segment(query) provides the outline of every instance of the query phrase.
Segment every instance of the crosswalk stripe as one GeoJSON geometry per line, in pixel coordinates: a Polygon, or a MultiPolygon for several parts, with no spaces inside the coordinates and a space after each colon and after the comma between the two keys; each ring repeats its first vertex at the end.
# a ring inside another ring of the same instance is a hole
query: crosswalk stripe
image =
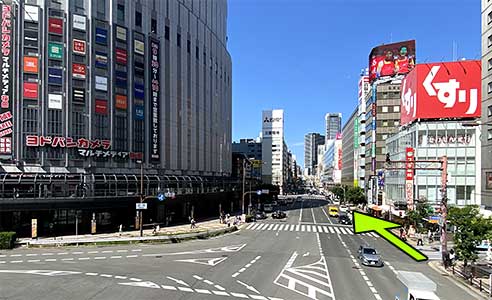
{"type": "Polygon", "coordinates": [[[322,233],[323,231],[321,226],[318,226],[318,232],[322,233]]]}
{"type": "Polygon", "coordinates": [[[267,230],[271,230],[274,226],[276,224],[271,224],[268,228],[267,230]]]}
{"type": "Polygon", "coordinates": [[[281,224],[279,228],[277,229],[280,231],[284,229],[282,228],[286,225],[285,224],[281,224]]]}
{"type": "Polygon", "coordinates": [[[335,230],[337,234],[340,234],[340,232],[338,228],[336,227],[334,227],[334,231],[335,230]]]}
{"type": "Polygon", "coordinates": [[[350,233],[348,234],[353,234],[355,233],[351,230],[353,229],[348,228],[346,230],[350,233]]]}
{"type": "Polygon", "coordinates": [[[374,237],[378,237],[379,236],[375,233],[371,232],[370,234],[374,237]]]}
{"type": "Polygon", "coordinates": [[[293,231],[295,229],[295,225],[291,225],[290,227],[290,231],[293,231]]]}
{"type": "Polygon", "coordinates": [[[246,229],[252,229],[250,228],[254,227],[255,224],[253,223],[249,225],[249,227],[248,225],[246,229]]]}
{"type": "Polygon", "coordinates": [[[256,230],[254,229],[260,225],[261,224],[256,223],[254,224],[253,225],[253,226],[247,228],[247,229],[256,230]]]}
{"type": "Polygon", "coordinates": [[[309,225],[306,226],[308,232],[311,232],[311,226],[309,225]]]}
{"type": "Polygon", "coordinates": [[[325,225],[323,228],[325,232],[325,233],[329,233],[328,229],[325,225]]]}
{"type": "Polygon", "coordinates": [[[317,232],[316,226],[313,225],[312,228],[313,232],[317,232]]]}
{"type": "Polygon", "coordinates": [[[343,234],[347,234],[344,229],[345,228],[339,228],[339,229],[342,233],[343,234]]]}
{"type": "Polygon", "coordinates": [[[330,231],[330,233],[334,234],[335,233],[333,228],[332,227],[328,227],[330,231]]]}
{"type": "Polygon", "coordinates": [[[279,226],[279,224],[275,224],[275,227],[274,225],[273,229],[275,232],[279,226]]]}
{"type": "Polygon", "coordinates": [[[299,232],[300,226],[301,225],[296,225],[296,227],[295,231],[299,232]]]}
{"type": "Polygon", "coordinates": [[[261,224],[257,229],[257,230],[261,230],[265,229],[268,225],[269,224],[261,224]]]}
{"type": "Polygon", "coordinates": [[[305,230],[305,225],[301,225],[301,231],[304,232],[305,230]]]}

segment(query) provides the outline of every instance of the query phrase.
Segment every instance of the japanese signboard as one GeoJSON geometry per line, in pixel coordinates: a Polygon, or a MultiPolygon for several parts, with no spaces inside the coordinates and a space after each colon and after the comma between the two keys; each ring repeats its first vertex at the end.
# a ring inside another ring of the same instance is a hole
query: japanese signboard
{"type": "Polygon", "coordinates": [[[143,120],[144,118],[144,107],[143,105],[139,105],[135,104],[134,107],[134,112],[135,114],[134,119],[137,120],[143,120]]]}
{"type": "Polygon", "coordinates": [[[48,57],[51,59],[62,59],[63,51],[63,45],[58,43],[50,42],[48,44],[48,57]]]}
{"type": "Polygon", "coordinates": [[[48,21],[48,32],[51,33],[62,35],[63,33],[63,19],[59,18],[50,17],[48,21]]]}
{"type": "Polygon", "coordinates": [[[62,73],[63,75],[63,71],[61,68],[55,67],[49,67],[48,70],[48,83],[51,84],[58,85],[62,85],[63,83],[63,78],[62,73]]]}
{"type": "Polygon", "coordinates": [[[95,42],[99,44],[106,45],[107,45],[107,29],[96,27],[95,30],[95,42]]]}
{"type": "Polygon", "coordinates": [[[103,68],[103,69],[107,68],[108,59],[107,54],[107,53],[99,51],[95,51],[95,66],[98,68],[103,68]]]}
{"type": "Polygon", "coordinates": [[[24,5],[24,19],[27,21],[31,22],[35,22],[37,23],[39,19],[39,7],[37,6],[28,5],[24,5]]]}
{"type": "Polygon", "coordinates": [[[86,77],[86,66],[82,64],[77,63],[73,63],[72,66],[72,70],[73,78],[80,79],[85,79],[86,77]]]}
{"type": "Polygon", "coordinates": [[[53,109],[62,109],[62,95],[58,94],[49,94],[48,97],[48,108],[53,109]]]}
{"type": "Polygon", "coordinates": [[[134,85],[134,94],[135,98],[144,100],[144,90],[145,88],[143,84],[140,84],[135,82],[134,85]]]}
{"type": "Polygon", "coordinates": [[[86,32],[86,17],[84,16],[74,14],[73,17],[73,28],[82,31],[86,32]]]}
{"type": "Polygon", "coordinates": [[[108,86],[107,85],[108,78],[107,77],[99,76],[95,76],[95,89],[98,90],[103,91],[107,91],[108,86]]]}
{"type": "Polygon", "coordinates": [[[150,135],[151,147],[150,149],[151,157],[150,157],[152,161],[160,161],[160,131],[159,125],[160,96],[160,41],[150,38],[150,69],[151,91],[151,98],[150,107],[151,111],[150,126],[150,135]]]}
{"type": "Polygon", "coordinates": [[[143,41],[140,41],[135,39],[134,42],[134,52],[137,54],[144,55],[145,51],[145,46],[143,41]]]}
{"type": "Polygon", "coordinates": [[[442,63],[419,64],[402,82],[401,93],[401,124],[404,125],[413,122],[418,119],[452,119],[477,118],[481,116],[481,62],[478,60],[465,61],[442,63]]]}
{"type": "Polygon", "coordinates": [[[116,26],[116,38],[121,41],[126,42],[127,38],[127,29],[123,27],[119,26],[116,26]]]}
{"type": "Polygon", "coordinates": [[[116,61],[117,63],[126,65],[127,63],[127,51],[123,49],[117,48],[116,49],[116,61]]]}
{"type": "Polygon", "coordinates": [[[1,2],[1,27],[2,35],[1,58],[1,76],[2,74],[0,101],[0,137],[2,142],[2,146],[0,149],[0,155],[10,155],[12,152],[12,147],[13,125],[12,118],[13,104],[12,77],[13,51],[14,39],[12,31],[14,27],[14,11],[10,0],[5,0],[1,2]]]}
{"type": "Polygon", "coordinates": [[[77,88],[73,88],[72,98],[72,102],[81,103],[85,103],[85,95],[86,93],[84,89],[77,88]]]}
{"type": "Polygon", "coordinates": [[[95,102],[95,113],[98,114],[103,115],[107,115],[108,111],[107,102],[106,100],[96,99],[95,102]]]}
{"type": "Polygon", "coordinates": [[[76,54],[85,55],[86,53],[86,42],[82,40],[77,39],[73,39],[73,52],[76,54]]]}
{"type": "Polygon", "coordinates": [[[115,108],[125,110],[127,109],[127,96],[125,95],[116,94],[115,97],[115,108]]]}
{"type": "Polygon", "coordinates": [[[414,194],[414,185],[413,185],[415,165],[415,152],[414,148],[410,147],[406,147],[406,156],[405,179],[405,192],[407,203],[408,208],[409,210],[413,210],[414,194]]]}

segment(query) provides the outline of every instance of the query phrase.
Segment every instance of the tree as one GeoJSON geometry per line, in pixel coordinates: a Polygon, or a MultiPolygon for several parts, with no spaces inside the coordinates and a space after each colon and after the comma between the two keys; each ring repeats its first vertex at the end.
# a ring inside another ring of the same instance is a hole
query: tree
{"type": "Polygon", "coordinates": [[[428,218],[432,211],[432,209],[428,202],[426,198],[422,198],[418,200],[416,204],[415,209],[406,211],[406,214],[410,223],[414,225],[416,229],[422,228],[424,220],[428,219],[428,218]]]}
{"type": "Polygon", "coordinates": [[[366,199],[365,196],[364,191],[362,188],[358,187],[349,187],[346,191],[346,199],[348,202],[358,205],[356,204],[361,204],[366,203],[366,199]]]}
{"type": "Polygon", "coordinates": [[[456,227],[454,235],[455,250],[459,259],[464,260],[464,266],[466,267],[469,261],[474,262],[478,257],[476,253],[476,248],[481,242],[483,240],[490,237],[492,229],[492,219],[486,218],[479,214],[479,210],[477,206],[466,206],[462,208],[454,207],[449,208],[448,217],[449,224],[456,227]]]}
{"type": "Polygon", "coordinates": [[[344,197],[344,187],[341,186],[341,185],[337,185],[330,188],[330,191],[334,194],[336,198],[342,200],[344,197]]]}

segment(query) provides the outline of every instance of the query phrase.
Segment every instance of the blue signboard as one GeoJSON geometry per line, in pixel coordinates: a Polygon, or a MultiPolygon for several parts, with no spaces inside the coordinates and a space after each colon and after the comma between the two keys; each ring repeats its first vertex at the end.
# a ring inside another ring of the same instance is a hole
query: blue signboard
{"type": "Polygon", "coordinates": [[[62,76],[63,70],[59,68],[54,68],[50,67],[49,69],[48,67],[48,82],[49,84],[62,85],[63,83],[62,78],[64,77],[62,76]]]}
{"type": "Polygon", "coordinates": [[[95,51],[95,66],[98,68],[107,68],[108,58],[107,53],[99,51],[95,51]]]}
{"type": "Polygon", "coordinates": [[[99,44],[107,45],[107,36],[108,32],[107,29],[95,27],[95,42],[99,44]]]}
{"type": "Polygon", "coordinates": [[[140,105],[134,105],[135,113],[134,119],[137,120],[143,120],[144,118],[144,107],[140,105]]]}
{"type": "Polygon", "coordinates": [[[380,188],[384,188],[385,182],[385,180],[384,171],[380,170],[379,172],[378,170],[378,185],[380,188]]]}
{"type": "Polygon", "coordinates": [[[116,78],[115,82],[116,86],[125,88],[127,85],[127,73],[122,71],[115,71],[116,78]]]}
{"type": "Polygon", "coordinates": [[[143,84],[135,83],[134,86],[135,84],[134,90],[134,94],[135,98],[144,100],[144,86],[143,84]]]}

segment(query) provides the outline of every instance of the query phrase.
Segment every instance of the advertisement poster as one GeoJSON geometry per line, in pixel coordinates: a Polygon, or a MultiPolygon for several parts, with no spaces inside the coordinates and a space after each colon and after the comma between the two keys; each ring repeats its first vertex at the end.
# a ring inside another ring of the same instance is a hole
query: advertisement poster
{"type": "Polygon", "coordinates": [[[48,108],[53,109],[62,109],[62,95],[56,94],[49,94],[48,97],[48,108]]]}
{"type": "Polygon", "coordinates": [[[127,96],[123,95],[116,94],[115,97],[115,108],[123,110],[126,110],[127,108],[127,96]]]}
{"type": "Polygon", "coordinates": [[[37,23],[39,20],[39,8],[38,6],[26,5],[24,7],[24,18],[26,21],[33,22],[37,23]]]}
{"type": "Polygon", "coordinates": [[[481,115],[481,96],[482,92],[481,87],[481,61],[477,60],[458,61],[460,62],[437,63],[421,64],[417,65],[413,71],[408,74],[401,84],[401,111],[400,120],[402,125],[411,123],[418,119],[450,119],[479,118],[481,115]]]}
{"type": "Polygon", "coordinates": [[[99,44],[106,45],[107,45],[107,29],[96,27],[95,30],[95,42],[99,44]]]}
{"type": "Polygon", "coordinates": [[[48,44],[48,57],[51,59],[62,59],[63,51],[63,45],[58,43],[50,42],[48,44]]]}
{"type": "Polygon", "coordinates": [[[116,26],[116,38],[121,41],[124,42],[126,42],[127,38],[127,29],[123,27],[119,26],[116,26]]]}
{"type": "Polygon", "coordinates": [[[25,73],[32,73],[37,74],[38,72],[38,57],[25,56],[23,60],[24,65],[24,69],[23,67],[25,73]]]}
{"type": "Polygon", "coordinates": [[[406,147],[406,165],[405,170],[406,168],[405,175],[405,192],[407,204],[407,206],[409,210],[413,210],[414,198],[414,189],[413,184],[414,178],[415,162],[414,164],[415,158],[414,148],[410,147],[406,147]]]}
{"type": "Polygon", "coordinates": [[[73,28],[82,31],[86,32],[86,17],[84,16],[74,14],[73,17],[73,28]]]}
{"type": "Polygon", "coordinates": [[[107,101],[106,100],[96,99],[95,102],[95,112],[96,114],[107,115],[108,111],[107,101]]]}
{"type": "Polygon", "coordinates": [[[86,42],[82,40],[74,39],[73,40],[73,51],[75,54],[84,55],[86,54],[86,42]]]}
{"type": "Polygon", "coordinates": [[[108,78],[101,76],[95,76],[95,89],[101,91],[107,91],[108,86],[107,85],[108,78]]]}
{"type": "Polygon", "coordinates": [[[53,67],[49,67],[48,70],[48,82],[49,84],[58,85],[62,85],[63,83],[63,78],[62,73],[63,75],[63,71],[61,68],[53,67]]]}
{"type": "Polygon", "coordinates": [[[48,23],[48,32],[51,33],[62,35],[63,33],[63,19],[58,18],[50,17],[48,23]]]}
{"type": "Polygon", "coordinates": [[[377,79],[390,78],[399,75],[404,75],[410,72],[414,67],[416,62],[416,58],[415,56],[416,52],[415,39],[406,41],[383,45],[378,46],[372,49],[369,56],[369,77],[370,83],[377,79]]]}
{"type": "Polygon", "coordinates": [[[23,97],[25,98],[34,99],[38,99],[38,83],[28,82],[24,82],[23,85],[23,97]]]}
{"type": "Polygon", "coordinates": [[[85,103],[85,95],[86,93],[84,89],[77,88],[73,88],[72,98],[72,102],[81,103],[85,103]]]}
{"type": "Polygon", "coordinates": [[[145,53],[145,47],[144,42],[138,40],[134,40],[134,52],[137,54],[144,55],[145,53]]]}
{"type": "Polygon", "coordinates": [[[86,77],[86,66],[82,64],[74,63],[72,65],[72,70],[73,78],[80,79],[85,79],[86,77]]]}
{"type": "MultiPolygon", "coordinates": [[[[0,54],[2,63],[1,70],[2,80],[0,83],[1,87],[0,94],[0,147],[0,155],[5,155],[8,159],[12,151],[13,121],[13,91],[12,87],[13,59],[13,44],[8,42],[3,42],[1,46],[1,52],[0,54]]],[[[13,40],[13,36],[12,31],[15,26],[15,18],[11,0],[3,0],[0,4],[2,9],[1,20],[2,40],[13,40]]],[[[37,99],[37,88],[35,94],[37,99]]]]}
{"type": "Polygon", "coordinates": [[[127,63],[127,51],[123,49],[117,48],[116,49],[116,62],[120,64],[126,65],[127,63]]]}

